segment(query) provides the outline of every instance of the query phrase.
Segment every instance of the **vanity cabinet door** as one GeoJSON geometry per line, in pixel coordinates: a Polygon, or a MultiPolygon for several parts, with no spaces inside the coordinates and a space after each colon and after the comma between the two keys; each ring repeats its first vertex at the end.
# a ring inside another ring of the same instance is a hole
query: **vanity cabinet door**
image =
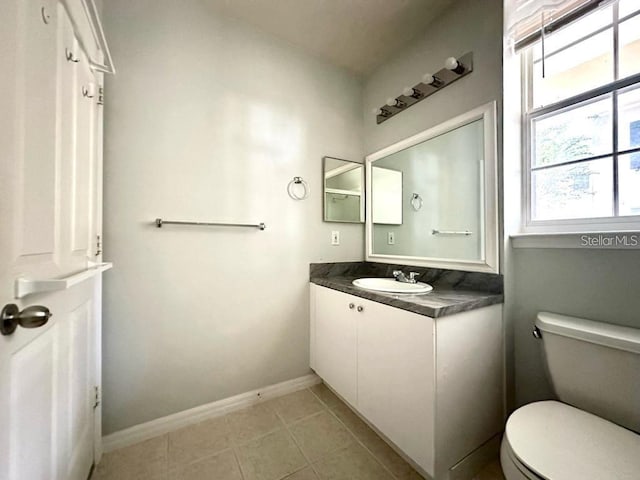
{"type": "Polygon", "coordinates": [[[356,307],[363,299],[312,284],[315,295],[315,315],[313,328],[315,332],[315,344],[313,348],[313,367],[319,376],[350,404],[356,406],[357,397],[356,378],[356,320],[358,315],[356,307]]]}
{"type": "Polygon", "coordinates": [[[433,472],[434,450],[435,369],[434,350],[434,319],[370,301],[358,299],[364,310],[357,314],[357,342],[358,358],[357,367],[358,401],[357,407],[361,414],[411,458],[428,472],[433,472]]]}

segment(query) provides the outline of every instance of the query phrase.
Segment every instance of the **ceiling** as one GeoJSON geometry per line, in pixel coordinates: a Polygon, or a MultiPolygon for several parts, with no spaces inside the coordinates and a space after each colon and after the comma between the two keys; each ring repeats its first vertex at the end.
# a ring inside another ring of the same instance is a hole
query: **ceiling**
{"type": "Polygon", "coordinates": [[[309,53],[360,75],[368,75],[403,46],[421,34],[432,21],[455,0],[205,0],[216,10],[226,15],[243,21],[295,45],[309,53]]]}

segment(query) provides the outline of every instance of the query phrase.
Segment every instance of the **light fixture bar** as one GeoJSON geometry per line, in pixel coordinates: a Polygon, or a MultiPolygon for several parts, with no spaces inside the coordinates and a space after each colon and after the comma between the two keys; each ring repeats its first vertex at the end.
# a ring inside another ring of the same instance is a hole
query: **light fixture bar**
{"type": "Polygon", "coordinates": [[[461,78],[467,75],[473,71],[473,53],[469,52],[458,58],[452,57],[445,60],[445,67],[434,74],[425,74],[420,82],[412,87],[407,87],[403,90],[403,94],[395,98],[389,98],[385,105],[373,110],[377,124],[380,124],[433,94],[445,88],[452,83],[461,78]]]}

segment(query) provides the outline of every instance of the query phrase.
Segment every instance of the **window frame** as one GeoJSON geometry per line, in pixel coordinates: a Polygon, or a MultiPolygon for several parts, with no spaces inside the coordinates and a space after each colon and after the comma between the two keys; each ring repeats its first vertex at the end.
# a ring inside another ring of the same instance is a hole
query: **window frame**
{"type": "Polygon", "coordinates": [[[537,43],[532,45],[521,54],[522,102],[522,156],[523,160],[522,177],[523,192],[522,211],[522,233],[568,233],[634,231],[640,230],[640,215],[631,215],[619,216],[619,190],[618,157],[640,152],[640,146],[618,151],[618,96],[635,87],[640,89],[640,73],[619,79],[619,59],[618,30],[621,23],[640,15],[640,10],[619,18],[617,1],[602,7],[612,6],[613,12],[611,22],[605,27],[601,27],[565,45],[551,53],[551,56],[612,28],[613,36],[613,49],[614,81],[550,104],[533,109],[533,87],[534,55],[533,48],[537,43]],[[574,107],[594,102],[606,95],[610,95],[612,104],[612,151],[606,153],[554,164],[544,168],[550,168],[587,162],[604,158],[611,158],[613,171],[613,216],[546,220],[533,220],[533,208],[532,181],[534,169],[533,165],[534,141],[533,128],[535,121],[574,107]]]}

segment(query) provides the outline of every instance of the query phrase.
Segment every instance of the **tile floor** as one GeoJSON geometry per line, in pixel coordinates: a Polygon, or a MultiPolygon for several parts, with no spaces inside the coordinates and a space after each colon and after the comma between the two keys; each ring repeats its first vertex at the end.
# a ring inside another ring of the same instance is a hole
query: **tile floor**
{"type": "MultiPolygon", "coordinates": [[[[421,476],[324,385],[320,384],[255,406],[197,424],[106,454],[93,473],[92,480],[323,480],[422,480],[421,476]]],[[[475,480],[504,480],[498,462],[492,462],[477,476],[475,480]]]]}

